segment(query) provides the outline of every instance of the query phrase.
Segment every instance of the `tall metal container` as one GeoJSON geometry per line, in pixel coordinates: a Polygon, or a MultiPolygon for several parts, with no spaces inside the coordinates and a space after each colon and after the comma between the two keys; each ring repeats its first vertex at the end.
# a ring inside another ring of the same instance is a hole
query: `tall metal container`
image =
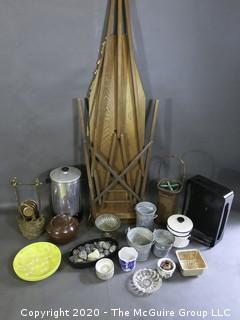
{"type": "Polygon", "coordinates": [[[51,185],[51,189],[52,207],[55,214],[67,213],[72,216],[79,214],[80,208],[80,181],[81,171],[74,167],[69,167],[61,167],[57,168],[50,172],[51,185]]]}

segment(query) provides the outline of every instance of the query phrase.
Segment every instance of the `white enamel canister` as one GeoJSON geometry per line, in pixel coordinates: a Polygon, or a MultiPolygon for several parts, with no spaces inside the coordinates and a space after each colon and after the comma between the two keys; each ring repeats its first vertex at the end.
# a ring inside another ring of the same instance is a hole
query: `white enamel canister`
{"type": "Polygon", "coordinates": [[[189,240],[193,227],[193,223],[191,219],[186,216],[178,214],[177,214],[170,216],[167,221],[167,229],[175,236],[175,240],[173,246],[177,248],[183,248],[189,245],[189,240]]]}

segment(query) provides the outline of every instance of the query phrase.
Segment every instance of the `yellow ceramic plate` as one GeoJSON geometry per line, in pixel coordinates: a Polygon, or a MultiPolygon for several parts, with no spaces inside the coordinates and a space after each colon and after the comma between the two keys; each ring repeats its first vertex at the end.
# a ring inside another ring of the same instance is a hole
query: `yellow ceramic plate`
{"type": "Polygon", "coordinates": [[[58,268],[60,264],[61,260],[61,253],[58,247],[51,243],[47,242],[37,242],[29,245],[20,250],[15,257],[13,263],[13,268],[18,277],[24,280],[29,281],[37,281],[45,279],[52,275],[58,268]]]}

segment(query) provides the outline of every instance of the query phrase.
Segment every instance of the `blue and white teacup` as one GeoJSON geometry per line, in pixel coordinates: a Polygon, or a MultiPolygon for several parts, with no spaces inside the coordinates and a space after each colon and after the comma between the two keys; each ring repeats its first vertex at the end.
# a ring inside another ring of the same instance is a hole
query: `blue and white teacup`
{"type": "Polygon", "coordinates": [[[138,256],[138,252],[132,247],[123,247],[118,253],[119,261],[121,268],[124,272],[128,272],[134,270],[136,267],[136,261],[138,256]]]}

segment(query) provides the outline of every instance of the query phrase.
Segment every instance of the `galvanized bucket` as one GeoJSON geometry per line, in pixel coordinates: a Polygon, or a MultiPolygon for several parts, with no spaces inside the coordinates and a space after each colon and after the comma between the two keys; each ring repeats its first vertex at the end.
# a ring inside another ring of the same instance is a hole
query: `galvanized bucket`
{"type": "Polygon", "coordinates": [[[181,174],[179,179],[165,178],[160,179],[157,185],[159,197],[158,200],[158,217],[156,220],[157,224],[166,225],[168,217],[172,215],[177,213],[178,204],[179,196],[183,188],[184,183],[186,175],[185,163],[182,159],[174,155],[170,155],[169,157],[164,157],[171,159],[171,158],[175,159],[180,163],[181,169],[181,174]]]}
{"type": "Polygon", "coordinates": [[[153,233],[149,230],[147,228],[141,227],[136,227],[132,229],[128,228],[127,237],[128,245],[134,248],[135,248],[138,253],[137,261],[146,261],[148,258],[151,251],[151,249],[153,242],[153,233]]]}
{"type": "Polygon", "coordinates": [[[154,230],[153,235],[154,235],[154,239],[153,254],[157,257],[161,258],[167,256],[172,247],[175,240],[175,236],[168,231],[167,230],[159,229],[158,230],[154,230]]]}

